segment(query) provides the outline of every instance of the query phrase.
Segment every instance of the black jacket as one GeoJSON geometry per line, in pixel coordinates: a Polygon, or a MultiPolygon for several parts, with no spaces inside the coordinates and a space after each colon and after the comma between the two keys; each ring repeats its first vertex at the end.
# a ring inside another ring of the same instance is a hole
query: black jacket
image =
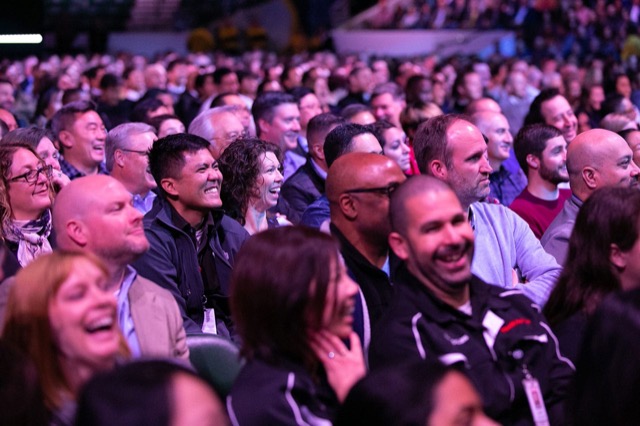
{"type": "Polygon", "coordinates": [[[290,177],[282,185],[278,207],[279,212],[286,215],[288,220],[295,224],[299,223],[306,208],[325,192],[325,180],[319,176],[311,162],[310,157],[307,157],[307,162],[302,166],[290,177]]]}
{"type": "Polygon", "coordinates": [[[523,366],[539,381],[551,424],[562,424],[562,403],[574,369],[572,363],[559,352],[557,340],[541,314],[521,292],[489,285],[474,276],[470,283],[471,317],[452,307],[437,298],[403,267],[395,283],[396,293],[389,309],[373,332],[369,356],[370,367],[374,369],[407,361],[431,360],[451,364],[459,363],[463,365],[482,396],[487,414],[505,425],[532,425],[533,421],[522,382],[524,377],[523,366]]]}

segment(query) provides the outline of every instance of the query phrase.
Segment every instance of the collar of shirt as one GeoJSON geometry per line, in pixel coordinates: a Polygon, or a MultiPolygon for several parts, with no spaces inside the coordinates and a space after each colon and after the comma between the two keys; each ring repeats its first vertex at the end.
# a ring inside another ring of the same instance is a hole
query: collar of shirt
{"type": "Polygon", "coordinates": [[[318,175],[319,176],[324,180],[326,180],[327,176],[327,172],[326,172],[317,164],[313,158],[310,158],[312,166],[318,175]]]}
{"type": "Polygon", "coordinates": [[[140,347],[131,313],[131,309],[128,294],[133,283],[137,276],[137,272],[131,266],[127,266],[124,275],[122,283],[117,293],[117,301],[119,324],[121,330],[129,346],[134,357],[141,356],[140,347]]]}

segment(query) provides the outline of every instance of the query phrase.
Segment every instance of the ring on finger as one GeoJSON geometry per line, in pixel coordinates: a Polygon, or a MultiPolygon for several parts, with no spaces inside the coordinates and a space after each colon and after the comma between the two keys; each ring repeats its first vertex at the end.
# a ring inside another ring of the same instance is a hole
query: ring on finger
{"type": "Polygon", "coordinates": [[[328,352],[328,358],[330,359],[334,359],[335,357],[335,353],[333,351],[329,351],[331,352],[328,352]]]}

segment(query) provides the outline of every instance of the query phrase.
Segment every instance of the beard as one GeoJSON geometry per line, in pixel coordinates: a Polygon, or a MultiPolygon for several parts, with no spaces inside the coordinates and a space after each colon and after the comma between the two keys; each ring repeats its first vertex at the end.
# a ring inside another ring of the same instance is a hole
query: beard
{"type": "Polygon", "coordinates": [[[539,173],[541,178],[556,185],[564,182],[568,182],[569,180],[568,176],[563,176],[560,172],[558,168],[547,168],[543,161],[541,164],[539,173]]]}

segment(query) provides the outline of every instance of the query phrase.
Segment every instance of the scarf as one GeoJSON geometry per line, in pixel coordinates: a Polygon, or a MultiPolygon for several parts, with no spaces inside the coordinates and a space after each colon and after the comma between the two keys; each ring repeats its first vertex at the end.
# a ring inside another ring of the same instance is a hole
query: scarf
{"type": "Polygon", "coordinates": [[[3,229],[5,236],[7,240],[18,244],[17,258],[21,266],[24,267],[40,255],[52,252],[52,248],[48,240],[51,230],[52,224],[50,210],[46,209],[41,217],[35,220],[27,221],[10,220],[4,224],[3,229]]]}

